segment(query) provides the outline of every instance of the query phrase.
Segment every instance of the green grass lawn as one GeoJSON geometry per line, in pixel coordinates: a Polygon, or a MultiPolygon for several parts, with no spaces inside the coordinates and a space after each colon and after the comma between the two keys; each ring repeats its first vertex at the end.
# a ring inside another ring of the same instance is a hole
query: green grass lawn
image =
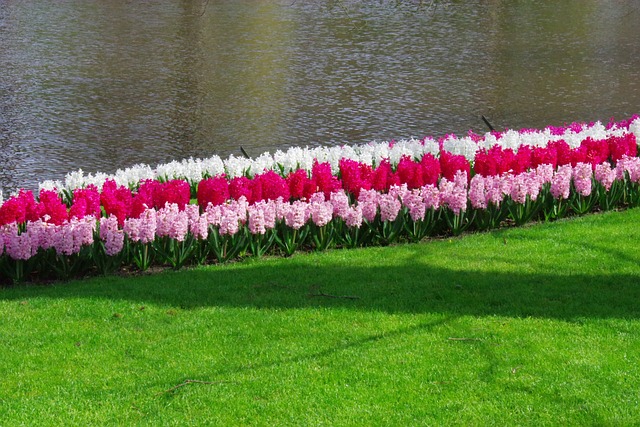
{"type": "Polygon", "coordinates": [[[413,245],[296,255],[291,258],[250,260],[240,263],[134,277],[94,278],[46,286],[23,286],[0,290],[0,425],[269,425],[561,425],[640,425],[640,208],[413,245]]]}

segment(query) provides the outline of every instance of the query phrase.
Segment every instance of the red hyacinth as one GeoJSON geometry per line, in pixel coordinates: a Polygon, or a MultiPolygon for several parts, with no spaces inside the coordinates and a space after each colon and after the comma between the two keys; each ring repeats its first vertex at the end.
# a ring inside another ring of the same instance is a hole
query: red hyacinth
{"type": "Polygon", "coordinates": [[[407,184],[408,189],[414,189],[422,187],[425,184],[423,174],[423,169],[421,163],[415,162],[408,154],[401,157],[396,170],[401,184],[407,184]]]}
{"type": "Polygon", "coordinates": [[[175,179],[162,183],[158,183],[154,190],[154,206],[158,209],[164,208],[167,203],[172,204],[174,203],[178,205],[179,210],[183,210],[186,205],[190,203],[191,193],[191,189],[189,183],[183,180],[175,179]]]}
{"type": "Polygon", "coordinates": [[[99,218],[101,214],[100,203],[100,195],[96,186],[92,184],[84,188],[79,188],[74,190],[73,193],[72,205],[69,211],[69,218],[76,218],[81,219],[87,216],[94,216],[95,218],[99,218]]]}
{"type": "Polygon", "coordinates": [[[286,180],[272,169],[254,177],[254,180],[261,180],[262,200],[276,200],[281,197],[285,201],[290,200],[290,194],[289,187],[286,180]]]}
{"type": "Polygon", "coordinates": [[[30,221],[34,221],[40,218],[38,211],[38,205],[36,202],[32,191],[20,190],[19,194],[8,199],[0,206],[0,226],[14,222],[23,223],[28,220],[30,221]]]}
{"type": "Polygon", "coordinates": [[[393,171],[391,167],[390,163],[388,159],[383,159],[376,169],[374,169],[372,173],[371,178],[372,189],[373,189],[379,192],[387,192],[391,185],[391,181],[393,180],[393,171]]]}
{"type": "Polygon", "coordinates": [[[532,169],[536,168],[542,164],[548,164],[552,165],[555,170],[558,162],[557,155],[557,151],[555,147],[551,146],[546,147],[534,147],[532,153],[532,169]]]}
{"type": "Polygon", "coordinates": [[[48,222],[52,223],[56,225],[60,225],[66,221],[69,217],[67,206],[63,203],[61,198],[57,191],[51,190],[41,190],[39,196],[40,205],[42,206],[42,211],[40,214],[41,219],[46,215],[50,216],[48,222]]]}
{"type": "Polygon", "coordinates": [[[436,186],[440,177],[441,169],[439,160],[434,156],[430,153],[425,153],[420,162],[424,184],[425,185],[431,184],[436,186]]]}
{"type": "Polygon", "coordinates": [[[290,197],[295,200],[302,199],[305,195],[305,187],[307,183],[310,179],[307,172],[303,169],[299,169],[289,173],[286,179],[287,184],[289,189],[290,197]]]}
{"type": "Polygon", "coordinates": [[[107,217],[112,214],[116,217],[119,225],[123,226],[125,219],[129,218],[131,214],[133,196],[130,190],[123,186],[118,186],[114,180],[106,180],[102,188],[100,199],[101,203],[104,208],[107,217]]]}
{"type": "Polygon", "coordinates": [[[230,197],[235,200],[239,200],[243,196],[250,201],[252,192],[250,187],[251,181],[248,177],[240,176],[242,177],[236,177],[231,179],[229,183],[229,189],[230,197]]]}
{"type": "Polygon", "coordinates": [[[215,177],[201,180],[197,187],[197,198],[198,204],[204,211],[210,202],[214,206],[222,205],[230,198],[229,183],[224,174],[222,174],[215,177]]]}
{"type": "Polygon", "coordinates": [[[460,155],[454,155],[444,150],[440,152],[440,164],[442,176],[448,180],[453,182],[456,172],[461,171],[465,171],[467,175],[468,179],[470,179],[470,164],[464,156],[460,155]]]}
{"type": "Polygon", "coordinates": [[[312,179],[315,183],[317,187],[317,191],[323,192],[325,195],[327,201],[332,193],[341,189],[343,184],[332,173],[331,166],[328,162],[320,163],[316,161],[312,168],[312,179]]]}

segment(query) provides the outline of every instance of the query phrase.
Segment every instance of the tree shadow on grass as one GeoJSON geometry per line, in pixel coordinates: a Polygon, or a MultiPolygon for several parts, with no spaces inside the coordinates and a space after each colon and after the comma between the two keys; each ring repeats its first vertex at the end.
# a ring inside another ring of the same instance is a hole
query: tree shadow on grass
{"type": "Polygon", "coordinates": [[[577,320],[581,318],[640,318],[640,254],[635,250],[640,231],[636,226],[640,210],[631,210],[617,215],[601,215],[532,227],[498,230],[468,239],[449,239],[422,244],[360,250],[334,250],[327,254],[297,255],[289,259],[250,260],[235,264],[132,277],[106,277],[45,286],[26,286],[0,290],[0,300],[21,300],[32,298],[100,298],[191,309],[206,307],[237,307],[263,309],[294,309],[310,307],[376,311],[392,313],[440,313],[447,316],[484,316],[489,315],[577,320]]]}
{"type": "Polygon", "coordinates": [[[0,299],[19,300],[36,297],[53,298],[98,298],[133,301],[137,304],[155,304],[191,309],[206,307],[246,307],[260,309],[293,309],[313,307],[339,308],[397,313],[440,313],[448,315],[535,317],[574,320],[580,318],[640,318],[640,277],[634,274],[578,274],[574,271],[565,272],[566,266],[558,266],[558,272],[525,273],[453,270],[408,260],[403,265],[371,267],[340,265],[316,265],[311,257],[299,257],[275,265],[269,259],[232,268],[210,267],[126,278],[110,277],[54,285],[8,289],[0,292],[0,299]]]}

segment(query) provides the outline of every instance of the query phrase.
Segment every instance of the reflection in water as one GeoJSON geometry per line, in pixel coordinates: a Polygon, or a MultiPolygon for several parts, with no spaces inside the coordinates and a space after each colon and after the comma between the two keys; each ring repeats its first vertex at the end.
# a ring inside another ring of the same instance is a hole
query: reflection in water
{"type": "Polygon", "coordinates": [[[33,188],[44,179],[61,179],[70,170],[113,172],[139,162],[155,164],[181,158],[236,155],[241,144],[253,155],[295,145],[341,144],[486,130],[479,116],[484,113],[499,127],[539,127],[571,121],[621,119],[637,113],[640,101],[640,32],[636,31],[640,9],[633,1],[601,2],[596,0],[559,2],[436,2],[433,8],[394,7],[395,2],[301,2],[212,0],[208,2],[147,0],[139,2],[126,1],[63,0],[53,3],[0,0],[0,188],[6,193],[19,187],[33,188]]]}

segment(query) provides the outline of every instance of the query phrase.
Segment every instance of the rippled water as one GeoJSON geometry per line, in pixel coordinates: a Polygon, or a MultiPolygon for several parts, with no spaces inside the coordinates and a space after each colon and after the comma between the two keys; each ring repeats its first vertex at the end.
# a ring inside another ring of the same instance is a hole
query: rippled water
{"type": "Polygon", "coordinates": [[[0,1],[0,188],[6,193],[20,187],[34,188],[45,179],[61,179],[70,170],[111,172],[141,162],[153,165],[184,157],[238,154],[240,145],[253,155],[291,146],[346,144],[487,130],[479,117],[484,114],[499,128],[541,127],[575,121],[624,119],[640,111],[640,5],[636,1],[581,0],[560,2],[458,1],[324,1],[135,1],[61,0],[54,2],[0,1]]]}

